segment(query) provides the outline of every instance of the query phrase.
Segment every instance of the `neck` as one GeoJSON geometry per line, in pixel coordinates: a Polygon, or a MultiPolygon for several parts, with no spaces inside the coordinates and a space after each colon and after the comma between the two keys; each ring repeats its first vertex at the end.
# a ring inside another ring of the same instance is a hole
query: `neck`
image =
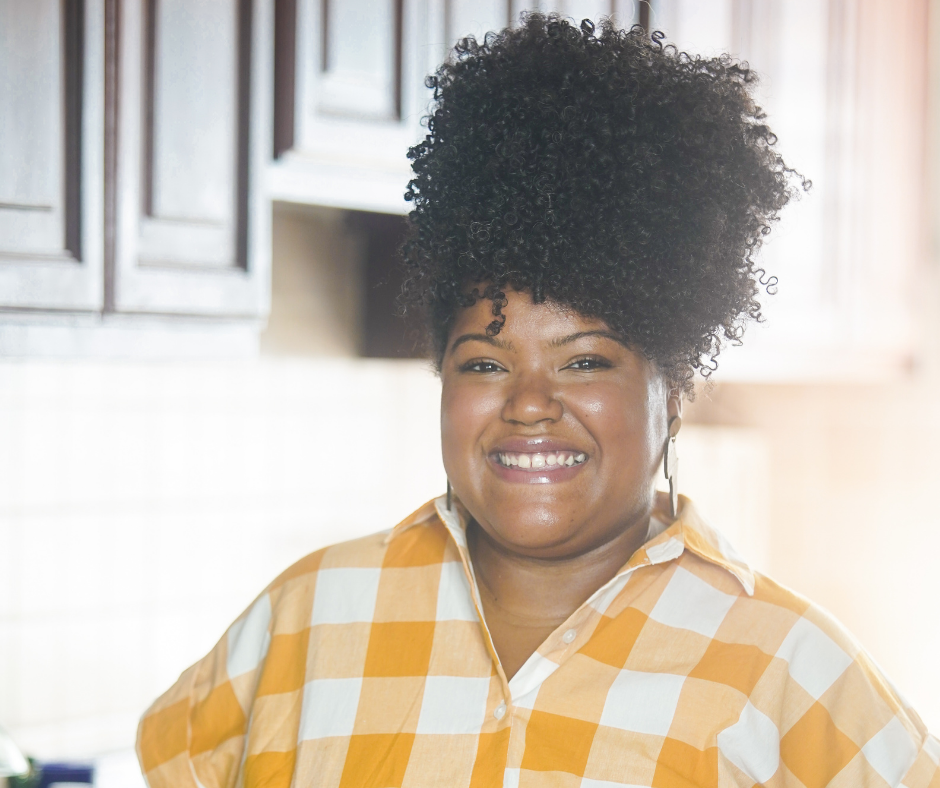
{"type": "Polygon", "coordinates": [[[468,546],[485,607],[520,626],[556,628],[595,592],[611,579],[645,541],[649,526],[648,514],[616,534],[614,538],[582,554],[554,559],[535,558],[516,552],[493,540],[475,521],[471,520],[467,529],[468,546]]]}

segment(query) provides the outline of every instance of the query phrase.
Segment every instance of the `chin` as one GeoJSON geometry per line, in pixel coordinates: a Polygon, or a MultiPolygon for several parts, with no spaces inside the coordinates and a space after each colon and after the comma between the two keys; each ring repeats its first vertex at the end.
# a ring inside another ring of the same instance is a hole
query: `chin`
{"type": "Polygon", "coordinates": [[[514,552],[534,558],[559,558],[566,557],[570,552],[569,547],[575,534],[563,529],[541,529],[536,526],[527,527],[523,525],[516,524],[509,528],[493,528],[493,535],[497,536],[504,547],[514,552]]]}
{"type": "Polygon", "coordinates": [[[517,506],[500,507],[497,513],[486,519],[488,526],[485,530],[508,546],[525,550],[550,550],[554,547],[568,544],[581,533],[584,524],[577,521],[581,518],[576,516],[574,507],[561,507],[552,502],[544,501],[539,503],[527,502],[517,506]]]}

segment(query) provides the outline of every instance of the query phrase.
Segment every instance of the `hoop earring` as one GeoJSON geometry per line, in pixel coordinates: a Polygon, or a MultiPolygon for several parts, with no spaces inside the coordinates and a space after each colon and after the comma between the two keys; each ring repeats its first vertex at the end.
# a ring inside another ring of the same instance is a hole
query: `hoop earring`
{"type": "Polygon", "coordinates": [[[676,438],[682,422],[680,417],[676,416],[669,420],[667,440],[665,444],[663,465],[664,469],[664,474],[669,483],[670,514],[674,519],[677,515],[678,497],[677,482],[678,460],[676,449],[676,438]]]}
{"type": "Polygon", "coordinates": [[[449,513],[452,511],[452,492],[451,485],[448,478],[446,489],[446,507],[449,513]]]}

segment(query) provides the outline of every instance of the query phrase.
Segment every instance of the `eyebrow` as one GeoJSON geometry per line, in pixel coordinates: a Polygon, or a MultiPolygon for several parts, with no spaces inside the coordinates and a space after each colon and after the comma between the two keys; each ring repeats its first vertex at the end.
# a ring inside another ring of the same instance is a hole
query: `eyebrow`
{"type": "Polygon", "coordinates": [[[578,332],[554,339],[551,343],[552,347],[560,347],[586,337],[596,336],[606,338],[616,342],[619,344],[626,346],[624,339],[616,333],[605,330],[591,330],[587,331],[578,332]]]}
{"type": "Polygon", "coordinates": [[[511,342],[507,342],[486,334],[474,333],[468,333],[461,336],[454,341],[450,348],[451,353],[457,349],[461,344],[472,341],[480,341],[504,350],[510,351],[514,349],[511,342]]]}
{"type": "MultiPolygon", "coordinates": [[[[596,336],[609,339],[625,346],[623,338],[613,332],[604,330],[592,330],[577,332],[551,340],[551,346],[557,348],[586,337],[596,336]]],[[[450,348],[450,352],[454,352],[461,344],[472,341],[479,341],[509,351],[514,350],[512,343],[501,340],[496,337],[478,333],[468,333],[461,336],[454,341],[450,348]]]]}

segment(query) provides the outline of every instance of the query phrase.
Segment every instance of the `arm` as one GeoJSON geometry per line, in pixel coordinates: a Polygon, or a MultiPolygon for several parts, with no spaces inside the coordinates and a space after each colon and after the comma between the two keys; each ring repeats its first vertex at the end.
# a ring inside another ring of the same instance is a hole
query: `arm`
{"type": "MultiPolygon", "coordinates": [[[[940,745],[867,654],[845,630],[825,612],[788,593],[775,592],[778,610],[789,610],[789,631],[780,643],[736,723],[718,734],[721,785],[750,786],[767,784],[779,788],[822,788],[829,786],[912,788],[940,788],[940,745]]],[[[764,582],[765,601],[771,597],[764,582]]]]}
{"type": "Polygon", "coordinates": [[[787,638],[778,655],[788,661],[782,720],[790,721],[781,728],[780,754],[794,785],[843,785],[872,786],[888,784],[894,788],[935,788],[940,785],[939,748],[916,713],[907,704],[870,657],[840,625],[820,609],[811,607],[787,638]]]}
{"type": "Polygon", "coordinates": [[[177,683],[146,711],[138,728],[137,751],[142,770],[150,788],[227,788],[234,785],[244,756],[250,710],[270,640],[271,606],[269,594],[265,593],[234,623],[210,653],[183,673],[177,683]]]}
{"type": "Polygon", "coordinates": [[[937,788],[940,784],[940,741],[928,733],[918,753],[913,764],[899,785],[905,788],[937,788]]]}

